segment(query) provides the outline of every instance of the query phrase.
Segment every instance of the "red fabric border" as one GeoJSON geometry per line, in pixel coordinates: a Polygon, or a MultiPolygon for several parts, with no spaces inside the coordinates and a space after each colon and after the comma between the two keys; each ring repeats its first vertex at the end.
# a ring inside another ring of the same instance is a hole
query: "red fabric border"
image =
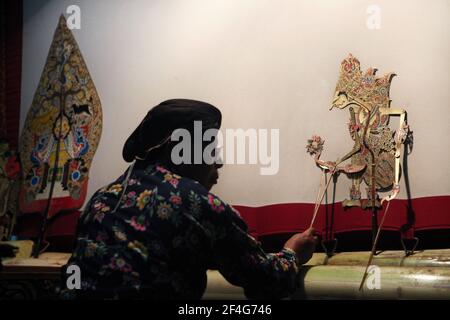
{"type": "MultiPolygon", "coordinates": [[[[285,204],[276,204],[257,207],[242,206],[238,205],[234,206],[241,214],[243,218],[248,224],[250,233],[257,237],[276,234],[301,232],[307,229],[311,221],[314,208],[314,204],[304,203],[289,203],[285,204]]],[[[411,200],[414,220],[412,226],[415,231],[437,229],[450,229],[450,196],[436,196],[432,197],[417,198],[411,200]]],[[[365,211],[360,208],[351,208],[344,210],[341,203],[336,203],[335,208],[333,228],[334,233],[338,233],[363,230],[371,230],[371,215],[369,211],[365,211]]],[[[400,231],[403,226],[408,224],[408,200],[392,200],[389,211],[384,224],[383,230],[400,231]]],[[[325,205],[321,205],[314,226],[319,232],[325,232],[326,228],[325,221],[325,205]]],[[[381,221],[386,203],[383,209],[378,215],[378,221],[381,221]]],[[[331,215],[331,204],[328,204],[329,216],[331,215]]]]}
{"type": "MultiPolygon", "coordinates": [[[[234,206],[240,213],[249,226],[250,233],[256,237],[288,233],[301,232],[308,229],[315,204],[293,203],[291,204],[276,204],[260,207],[234,206]]],[[[413,199],[412,203],[415,214],[415,223],[414,227],[415,231],[440,229],[450,229],[450,196],[439,196],[413,199]]],[[[340,233],[363,230],[371,231],[371,224],[370,213],[357,208],[353,208],[344,211],[340,202],[335,205],[334,233],[340,233]]],[[[62,212],[49,220],[46,238],[57,237],[67,237],[69,244],[73,241],[80,212],[76,211],[62,212]]],[[[389,214],[385,222],[384,230],[400,231],[401,226],[406,223],[407,200],[394,200],[391,204],[389,214]]],[[[39,214],[26,214],[21,217],[16,234],[21,237],[36,237],[43,217],[39,214]]],[[[322,205],[318,214],[315,226],[319,232],[323,232],[325,228],[325,205],[322,205]]],[[[381,219],[382,213],[378,217],[381,219]]]]}
{"type": "MultiPolygon", "coordinates": [[[[75,236],[78,219],[82,211],[74,210],[76,211],[71,211],[61,212],[56,216],[48,221],[46,232],[46,237],[57,237],[66,236],[74,238],[75,236]]],[[[19,218],[20,223],[18,225],[14,234],[22,238],[34,238],[38,236],[39,232],[39,228],[42,222],[42,215],[37,213],[35,214],[28,214],[24,215],[19,218]]]]}

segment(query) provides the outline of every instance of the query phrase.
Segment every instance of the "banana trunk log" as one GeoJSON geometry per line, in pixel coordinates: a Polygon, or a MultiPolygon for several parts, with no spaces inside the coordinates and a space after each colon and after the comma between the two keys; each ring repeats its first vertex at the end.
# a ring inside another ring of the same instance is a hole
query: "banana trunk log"
{"type": "Polygon", "coordinates": [[[407,267],[378,267],[377,271],[370,272],[361,291],[359,289],[360,283],[364,273],[365,267],[361,266],[306,266],[301,269],[299,280],[300,282],[300,290],[295,294],[293,298],[320,299],[450,299],[450,268],[424,267],[417,268],[407,267]]]}
{"type": "MultiPolygon", "coordinates": [[[[372,263],[374,265],[381,266],[414,267],[450,267],[450,252],[449,248],[444,250],[428,250],[414,253],[413,255],[405,256],[405,251],[388,251],[382,252],[374,256],[372,263]]],[[[365,266],[370,256],[370,252],[345,252],[341,253],[337,253],[333,256],[329,258],[323,253],[316,253],[307,264],[308,266],[325,265],[332,265],[361,266],[365,266]]]]}
{"type": "MultiPolygon", "coordinates": [[[[429,250],[424,252],[420,252],[408,257],[404,257],[404,252],[399,251],[382,253],[376,256],[372,263],[376,268],[370,270],[369,274],[361,291],[359,289],[369,254],[368,252],[340,253],[329,259],[323,254],[315,254],[308,264],[302,267],[299,277],[299,290],[293,295],[292,299],[450,299],[450,250],[429,250]]],[[[208,284],[204,299],[245,299],[243,289],[230,284],[216,271],[208,271],[208,284]]]]}

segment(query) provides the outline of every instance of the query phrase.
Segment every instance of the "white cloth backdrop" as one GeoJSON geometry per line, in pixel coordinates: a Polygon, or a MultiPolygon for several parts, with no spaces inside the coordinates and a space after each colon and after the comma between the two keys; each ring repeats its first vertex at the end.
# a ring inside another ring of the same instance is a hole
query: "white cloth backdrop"
{"type": "MultiPolygon", "coordinates": [[[[89,194],[118,176],[127,167],[120,156],[123,142],[151,106],[170,98],[187,98],[204,100],[219,106],[223,113],[225,128],[280,128],[280,169],[276,176],[260,176],[258,165],[233,165],[222,168],[220,183],[213,190],[230,203],[248,205],[290,202],[314,202],[320,174],[305,150],[306,140],[315,132],[327,140],[323,157],[332,160],[350,149],[352,144],[347,129],[348,111],[328,110],[337,79],[340,61],[350,52],[360,59],[363,68],[377,67],[380,73],[396,71],[391,90],[392,105],[406,108],[415,139],[414,151],[409,160],[412,197],[450,194],[449,144],[450,128],[450,2],[446,0],[399,0],[395,1],[341,0],[131,0],[24,0],[23,76],[21,115],[22,125],[36,89],[59,16],[70,5],[78,5],[81,10],[81,29],[74,32],[101,98],[104,112],[103,136],[91,170],[89,194]],[[370,15],[366,11],[371,4],[381,9],[380,29],[369,29],[366,24],[370,15]]],[[[349,182],[342,177],[337,192],[337,201],[347,197],[349,182]]],[[[400,198],[407,197],[403,189],[400,198]]]]}

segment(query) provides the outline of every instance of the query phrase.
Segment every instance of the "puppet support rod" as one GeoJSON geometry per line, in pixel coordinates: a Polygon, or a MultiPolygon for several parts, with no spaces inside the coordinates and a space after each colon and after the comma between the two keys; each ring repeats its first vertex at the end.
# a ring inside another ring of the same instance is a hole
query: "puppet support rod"
{"type": "Polygon", "coordinates": [[[395,135],[395,174],[393,188],[393,193],[382,199],[381,204],[385,201],[387,201],[387,205],[385,211],[385,213],[379,226],[374,240],[370,256],[368,260],[364,274],[360,284],[359,289],[361,291],[367,276],[368,270],[372,261],[383,225],[388,212],[390,201],[394,199],[398,194],[400,189],[399,185],[400,173],[400,161],[401,147],[405,140],[409,131],[409,127],[406,122],[406,112],[403,110],[391,110],[391,114],[400,114],[400,123],[399,128],[395,135]]]}

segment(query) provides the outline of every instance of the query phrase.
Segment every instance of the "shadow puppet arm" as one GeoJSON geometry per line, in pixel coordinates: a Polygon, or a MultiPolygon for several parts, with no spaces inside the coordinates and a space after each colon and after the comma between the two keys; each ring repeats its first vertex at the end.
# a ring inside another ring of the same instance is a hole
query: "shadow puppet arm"
{"type": "Polygon", "coordinates": [[[396,197],[400,191],[399,178],[400,180],[400,160],[402,144],[404,143],[409,131],[409,126],[407,125],[406,118],[407,112],[403,109],[399,109],[383,108],[379,110],[383,115],[396,116],[396,115],[400,116],[399,127],[395,134],[394,138],[395,146],[395,170],[393,188],[391,194],[385,197],[381,200],[381,204],[385,201],[390,201],[396,197]]]}

